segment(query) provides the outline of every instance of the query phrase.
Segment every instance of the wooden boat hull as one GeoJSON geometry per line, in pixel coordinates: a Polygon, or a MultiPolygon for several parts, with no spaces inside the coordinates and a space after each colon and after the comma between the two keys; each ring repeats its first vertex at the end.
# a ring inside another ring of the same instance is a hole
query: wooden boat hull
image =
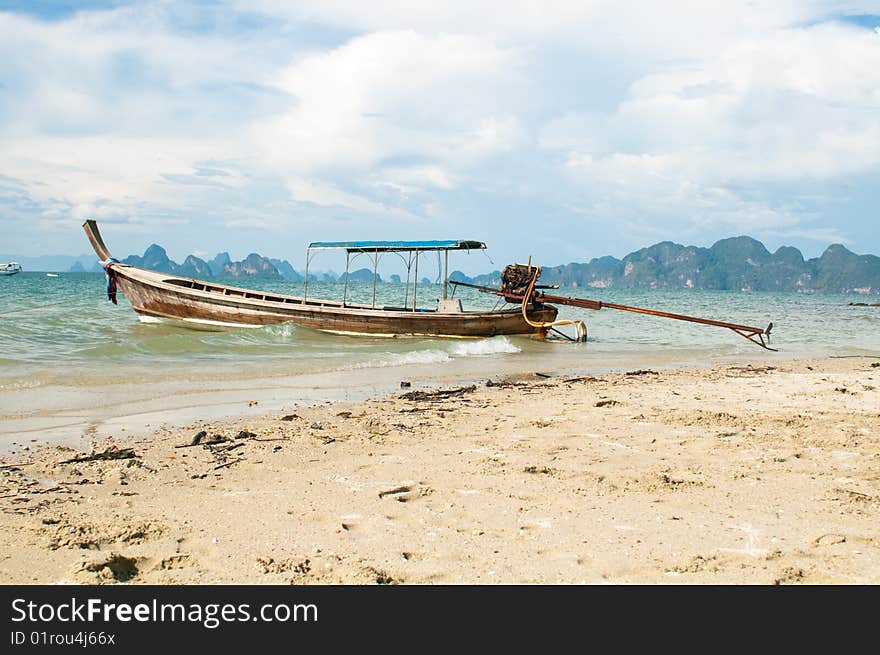
{"type": "MultiPolygon", "coordinates": [[[[426,310],[411,310],[348,304],[276,294],[227,286],[193,279],[176,277],[121,264],[111,264],[119,286],[136,312],[142,316],[230,326],[257,326],[288,322],[323,331],[348,334],[385,335],[420,335],[454,337],[477,337],[539,333],[543,331],[526,323],[519,308],[514,310],[443,313],[426,310]]],[[[529,310],[529,318],[535,322],[548,322],[555,319],[557,312],[554,306],[544,305],[529,310]]]]}

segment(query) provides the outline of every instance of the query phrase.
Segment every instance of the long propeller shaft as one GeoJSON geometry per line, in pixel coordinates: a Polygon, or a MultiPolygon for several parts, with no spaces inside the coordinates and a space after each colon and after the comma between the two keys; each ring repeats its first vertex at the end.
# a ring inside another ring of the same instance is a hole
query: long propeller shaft
{"type": "MultiPolygon", "coordinates": [[[[772,350],[764,340],[765,336],[769,338],[773,326],[772,322],[765,328],[744,325],[639,307],[581,298],[575,298],[534,292],[530,301],[538,304],[549,303],[571,306],[593,310],[600,310],[604,308],[619,310],[725,328],[729,329],[765,349],[772,350]]],[[[473,288],[482,292],[502,296],[510,303],[520,303],[524,300],[524,296],[502,291],[498,289],[460,282],[449,281],[453,284],[473,288]]]]}

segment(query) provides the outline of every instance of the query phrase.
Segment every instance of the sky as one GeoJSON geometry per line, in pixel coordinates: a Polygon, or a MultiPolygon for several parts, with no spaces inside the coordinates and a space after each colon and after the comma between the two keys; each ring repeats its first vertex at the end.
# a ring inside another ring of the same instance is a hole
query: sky
{"type": "MultiPolygon", "coordinates": [[[[161,243],[178,262],[191,252],[206,259],[225,249],[237,260],[252,252],[288,259],[299,269],[309,241],[397,239],[475,239],[485,241],[496,266],[528,258],[548,266],[629,252],[661,240],[707,247],[719,239],[748,233],[771,248],[792,244],[813,258],[834,242],[860,253],[880,253],[880,1],[644,2],[601,0],[523,2],[302,0],[0,1],[0,252],[34,256],[90,252],[81,225],[86,218],[97,219],[114,254],[141,253],[151,242],[161,243]]],[[[470,255],[455,266],[471,274],[492,269],[486,258],[470,255]]]]}

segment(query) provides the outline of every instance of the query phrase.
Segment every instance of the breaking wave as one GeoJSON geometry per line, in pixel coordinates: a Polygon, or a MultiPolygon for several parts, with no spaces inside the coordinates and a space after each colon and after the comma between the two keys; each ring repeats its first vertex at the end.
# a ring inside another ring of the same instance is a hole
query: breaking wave
{"type": "Polygon", "coordinates": [[[504,354],[519,353],[521,349],[504,336],[499,336],[486,339],[457,343],[451,350],[452,354],[456,356],[481,356],[497,354],[504,354]]]}
{"type": "Polygon", "coordinates": [[[432,350],[415,351],[407,353],[394,354],[392,365],[409,364],[424,364],[439,363],[449,361],[451,358],[448,353],[440,350],[432,350]]]}
{"type": "Polygon", "coordinates": [[[521,349],[504,336],[490,338],[473,341],[462,341],[449,346],[444,350],[432,348],[400,353],[387,352],[379,359],[373,358],[367,361],[352,365],[356,368],[385,367],[408,365],[429,364],[439,364],[449,362],[456,358],[518,353],[521,349]]]}
{"type": "Polygon", "coordinates": [[[270,335],[284,339],[288,339],[293,337],[297,327],[292,323],[286,322],[284,323],[274,324],[268,325],[263,327],[263,330],[270,335]]]}
{"type": "Polygon", "coordinates": [[[447,362],[451,360],[449,354],[440,350],[429,349],[404,353],[386,353],[384,358],[378,359],[374,359],[353,365],[352,368],[362,368],[387,367],[414,364],[431,364],[447,362]]]}

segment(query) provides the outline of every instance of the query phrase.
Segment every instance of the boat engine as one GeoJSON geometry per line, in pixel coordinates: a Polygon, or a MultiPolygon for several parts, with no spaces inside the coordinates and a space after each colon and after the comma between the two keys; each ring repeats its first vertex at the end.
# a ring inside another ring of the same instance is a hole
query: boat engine
{"type": "Polygon", "coordinates": [[[508,302],[517,303],[522,302],[522,298],[527,295],[533,280],[539,278],[541,273],[540,267],[518,264],[512,264],[506,266],[501,276],[502,283],[500,287],[500,291],[508,302]]]}

